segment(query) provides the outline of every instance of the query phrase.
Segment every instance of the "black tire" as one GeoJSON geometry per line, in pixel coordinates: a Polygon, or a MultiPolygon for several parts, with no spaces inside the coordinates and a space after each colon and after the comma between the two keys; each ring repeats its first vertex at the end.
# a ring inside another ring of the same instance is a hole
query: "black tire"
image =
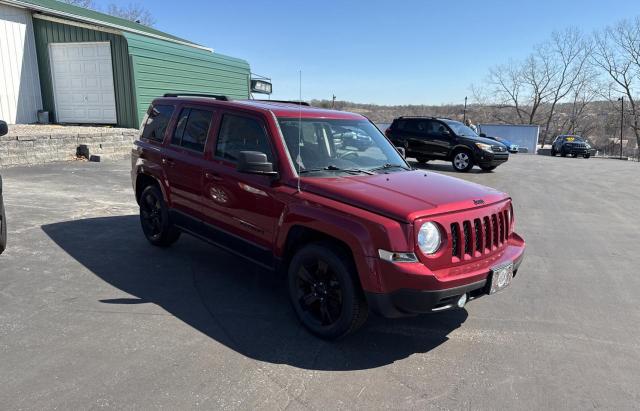
{"type": "Polygon", "coordinates": [[[422,157],[415,157],[418,163],[425,164],[429,161],[429,159],[422,157]]]}
{"type": "Polygon", "coordinates": [[[591,155],[589,154],[585,154],[584,157],[585,159],[589,159],[591,155]]]}
{"type": "Polygon", "coordinates": [[[471,152],[467,150],[457,150],[453,155],[452,160],[452,164],[455,170],[459,172],[467,172],[473,168],[474,164],[473,156],[471,152]]]}
{"type": "Polygon", "coordinates": [[[574,158],[577,158],[578,155],[576,154],[572,154],[570,155],[574,158]]]}
{"type": "Polygon", "coordinates": [[[567,154],[563,149],[560,154],[561,154],[561,157],[566,157],[567,155],[567,154]]]}
{"type": "Polygon", "coordinates": [[[343,337],[353,332],[362,326],[368,317],[368,309],[364,295],[360,287],[356,270],[352,259],[344,252],[330,243],[321,242],[309,244],[299,249],[292,258],[288,268],[288,285],[290,298],[295,311],[303,325],[312,333],[321,338],[329,340],[335,340],[343,337]]]}
{"type": "Polygon", "coordinates": [[[0,253],[1,255],[6,248],[7,240],[7,231],[6,216],[4,208],[3,199],[1,192],[0,194],[0,253]]]}
{"type": "Polygon", "coordinates": [[[177,241],[180,236],[181,232],[171,223],[168,208],[164,200],[162,193],[158,187],[154,185],[149,185],[142,192],[139,199],[140,209],[140,219],[142,228],[146,238],[152,245],[162,247],[168,247],[177,241]]]}
{"type": "Polygon", "coordinates": [[[495,170],[498,167],[496,166],[480,166],[480,167],[483,171],[488,172],[495,170]]]}
{"type": "Polygon", "coordinates": [[[555,157],[557,154],[557,153],[554,148],[553,149],[552,147],[550,152],[551,156],[555,157]]]}

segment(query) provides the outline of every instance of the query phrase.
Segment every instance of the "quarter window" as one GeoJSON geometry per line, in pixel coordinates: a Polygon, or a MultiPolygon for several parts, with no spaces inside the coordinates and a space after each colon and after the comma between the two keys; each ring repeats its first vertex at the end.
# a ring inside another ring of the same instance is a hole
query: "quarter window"
{"type": "Polygon", "coordinates": [[[215,152],[215,156],[236,162],[241,151],[257,151],[266,154],[268,161],[273,162],[273,157],[266,132],[262,123],[256,119],[228,114],[223,116],[215,152]]]}
{"type": "Polygon", "coordinates": [[[164,139],[165,132],[174,110],[174,107],[169,105],[156,105],[150,107],[148,111],[148,117],[143,129],[142,137],[154,141],[162,142],[164,139]]]}
{"type": "Polygon", "coordinates": [[[211,111],[195,109],[184,108],[181,113],[173,136],[171,142],[173,145],[177,145],[200,152],[204,152],[207,138],[212,120],[213,113],[211,111]]]}

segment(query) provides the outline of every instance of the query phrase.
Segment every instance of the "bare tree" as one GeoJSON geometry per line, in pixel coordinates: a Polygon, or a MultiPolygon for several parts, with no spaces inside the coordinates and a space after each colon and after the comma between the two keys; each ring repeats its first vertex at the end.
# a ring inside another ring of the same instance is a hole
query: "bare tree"
{"type": "Polygon", "coordinates": [[[605,74],[610,79],[613,92],[618,95],[623,95],[628,103],[628,109],[627,114],[631,117],[630,126],[636,138],[636,142],[640,147],[640,121],[636,94],[638,90],[640,79],[640,18],[637,17],[633,20],[624,20],[612,27],[608,27],[594,36],[595,42],[595,47],[592,60],[595,66],[603,70],[605,74]]]}
{"type": "Polygon", "coordinates": [[[155,24],[155,20],[149,11],[140,5],[131,3],[127,6],[121,7],[114,4],[110,4],[107,9],[107,13],[114,16],[122,18],[147,26],[152,26],[155,24]]]}
{"type": "MultiPolygon", "coordinates": [[[[545,126],[543,131],[541,143],[543,147],[546,140],[549,136],[550,126],[556,114],[557,105],[569,97],[573,97],[575,104],[579,101],[586,101],[581,97],[587,97],[584,93],[589,79],[583,75],[587,66],[591,52],[591,45],[577,29],[570,28],[562,32],[554,32],[550,41],[544,47],[544,52],[549,65],[550,84],[549,88],[548,101],[546,101],[545,126]],[[575,89],[580,85],[581,89],[575,89]]],[[[573,121],[569,122],[575,127],[575,116],[573,121]]]]}

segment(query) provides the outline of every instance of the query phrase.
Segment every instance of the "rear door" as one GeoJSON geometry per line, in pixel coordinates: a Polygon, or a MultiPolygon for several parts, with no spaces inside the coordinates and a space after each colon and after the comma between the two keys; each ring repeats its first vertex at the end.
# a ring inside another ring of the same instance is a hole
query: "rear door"
{"type": "Polygon", "coordinates": [[[211,108],[195,106],[182,106],[177,121],[169,142],[162,154],[161,163],[168,181],[172,208],[193,217],[202,218],[203,212],[201,192],[203,171],[207,164],[205,158],[205,147],[211,131],[214,118],[214,112],[211,108]]]}
{"type": "Polygon", "coordinates": [[[406,127],[408,150],[412,153],[431,156],[430,143],[430,137],[428,133],[428,128],[429,120],[423,119],[408,119],[406,127]]]}
{"type": "Polygon", "coordinates": [[[239,112],[222,112],[219,129],[215,145],[212,149],[213,157],[204,173],[203,202],[207,222],[247,241],[251,244],[243,249],[243,253],[259,262],[266,256],[271,257],[276,223],[283,209],[283,203],[278,200],[271,177],[241,173],[236,170],[239,151],[257,151],[265,153],[269,161],[275,165],[278,164],[265,121],[261,117],[239,112]]]}

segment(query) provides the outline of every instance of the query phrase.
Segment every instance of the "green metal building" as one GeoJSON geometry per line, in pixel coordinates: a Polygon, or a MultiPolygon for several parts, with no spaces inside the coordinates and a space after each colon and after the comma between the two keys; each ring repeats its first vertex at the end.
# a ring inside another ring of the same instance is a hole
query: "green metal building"
{"type": "Polygon", "coordinates": [[[34,42],[41,96],[41,109],[49,112],[52,121],[63,123],[95,123],[137,128],[151,100],[168,92],[183,92],[223,94],[232,98],[245,99],[250,97],[251,76],[249,64],[243,60],[215,53],[211,49],[130,21],[53,0],[3,0],[7,4],[28,10],[31,16],[34,42]]]}

